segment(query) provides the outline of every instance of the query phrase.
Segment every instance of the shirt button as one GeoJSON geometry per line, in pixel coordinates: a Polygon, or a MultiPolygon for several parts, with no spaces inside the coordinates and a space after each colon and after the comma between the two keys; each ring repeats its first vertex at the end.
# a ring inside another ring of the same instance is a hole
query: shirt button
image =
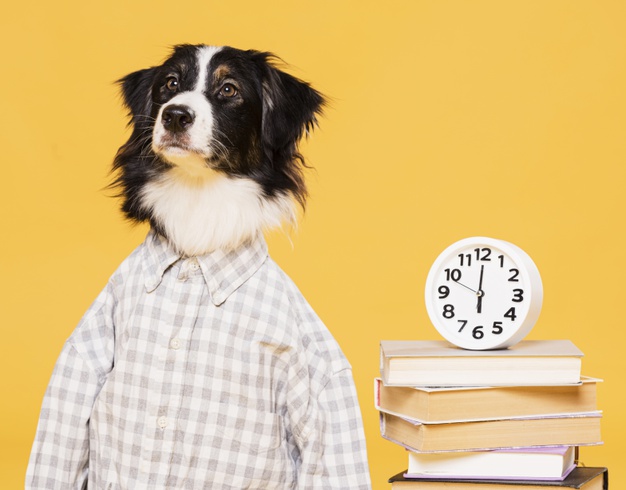
{"type": "Polygon", "coordinates": [[[178,350],[181,346],[181,342],[180,339],[176,338],[174,338],[170,340],[170,348],[174,350],[178,350]]]}
{"type": "Polygon", "coordinates": [[[161,416],[157,419],[157,423],[159,427],[159,428],[163,429],[166,428],[167,424],[167,419],[165,416],[161,416]]]}
{"type": "Polygon", "coordinates": [[[200,267],[199,263],[198,263],[197,259],[193,258],[195,259],[191,259],[189,263],[190,268],[194,271],[197,271],[200,267]]]}

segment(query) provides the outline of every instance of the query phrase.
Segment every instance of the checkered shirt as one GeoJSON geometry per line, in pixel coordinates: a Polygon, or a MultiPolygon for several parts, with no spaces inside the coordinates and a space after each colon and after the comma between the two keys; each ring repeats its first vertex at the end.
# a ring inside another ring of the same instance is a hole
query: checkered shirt
{"type": "Polygon", "coordinates": [[[45,395],[26,477],[26,489],[129,489],[370,489],[370,484],[362,422],[350,366],[340,348],[293,283],[269,257],[262,237],[232,253],[216,252],[199,257],[180,257],[159,234],[152,233],[120,266],[64,345],[45,395]]]}

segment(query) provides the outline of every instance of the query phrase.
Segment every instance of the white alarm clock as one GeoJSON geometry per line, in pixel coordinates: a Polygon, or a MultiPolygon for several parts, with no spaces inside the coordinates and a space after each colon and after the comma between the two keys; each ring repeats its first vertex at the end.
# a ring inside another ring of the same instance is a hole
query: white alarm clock
{"type": "Polygon", "coordinates": [[[475,350],[501,349],[511,346],[523,339],[530,331],[539,317],[543,299],[543,287],[539,272],[534,262],[523,250],[511,243],[502,240],[484,237],[473,237],[458,241],[444,250],[434,262],[427,277],[425,292],[426,305],[429,317],[437,330],[445,339],[461,348],[475,350]]]}

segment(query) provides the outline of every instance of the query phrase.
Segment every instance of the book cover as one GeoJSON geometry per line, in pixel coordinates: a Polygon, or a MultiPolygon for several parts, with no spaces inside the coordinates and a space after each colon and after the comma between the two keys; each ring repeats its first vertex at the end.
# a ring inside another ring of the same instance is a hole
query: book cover
{"type": "Polygon", "coordinates": [[[374,381],[374,395],[375,407],[380,411],[426,423],[442,423],[544,416],[552,414],[573,414],[597,411],[597,384],[602,380],[581,376],[581,382],[575,385],[545,386],[461,387],[408,387],[386,386],[379,377],[374,381]]]}
{"type": "Polygon", "coordinates": [[[484,351],[474,351],[461,349],[445,341],[421,341],[380,341],[380,363],[381,377],[386,385],[407,386],[494,386],[575,384],[580,382],[580,372],[583,353],[569,340],[534,340],[523,341],[507,349],[484,351]]]}
{"type": "Polygon", "coordinates": [[[440,488],[450,490],[521,490],[525,489],[532,490],[551,490],[557,488],[570,488],[588,490],[609,490],[608,468],[596,467],[576,467],[563,481],[536,481],[516,480],[504,482],[499,480],[487,479],[478,481],[474,480],[427,479],[415,478],[406,478],[403,472],[391,477],[389,481],[393,488],[411,488],[427,490],[440,488]]]}

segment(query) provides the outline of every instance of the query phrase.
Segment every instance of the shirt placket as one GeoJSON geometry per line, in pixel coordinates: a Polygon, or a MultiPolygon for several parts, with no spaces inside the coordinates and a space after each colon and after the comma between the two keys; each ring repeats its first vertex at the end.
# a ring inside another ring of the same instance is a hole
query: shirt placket
{"type": "Polygon", "coordinates": [[[154,444],[145,451],[144,457],[149,463],[151,479],[158,475],[156,484],[164,488],[169,487],[176,481],[176,467],[180,464],[179,457],[174,450],[178,429],[178,419],[183,399],[190,341],[198,316],[198,312],[206,287],[201,273],[200,266],[196,258],[189,258],[184,260],[164,278],[164,300],[167,304],[167,324],[161,326],[158,338],[158,372],[154,373],[162,381],[154,387],[160,386],[160,390],[156,389],[149,396],[151,406],[149,411],[152,415],[149,424],[154,444]]]}

